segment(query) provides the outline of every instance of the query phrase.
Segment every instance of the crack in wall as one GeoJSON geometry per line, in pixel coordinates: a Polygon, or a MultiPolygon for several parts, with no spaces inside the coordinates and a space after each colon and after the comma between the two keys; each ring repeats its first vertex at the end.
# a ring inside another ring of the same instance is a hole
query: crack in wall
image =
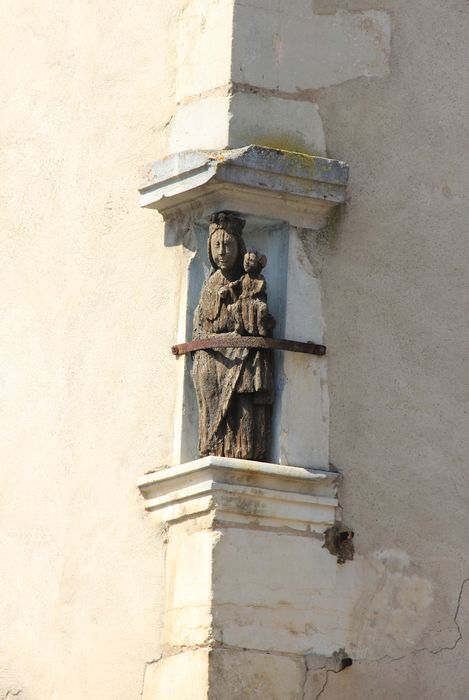
{"type": "Polygon", "coordinates": [[[324,682],[318,693],[315,695],[314,700],[317,700],[325,691],[329,678],[329,673],[339,673],[345,670],[353,664],[352,660],[347,653],[344,648],[339,649],[330,656],[315,655],[305,656],[306,674],[306,680],[302,688],[302,700],[306,700],[307,681],[310,673],[317,673],[321,671],[325,671],[325,677],[324,682]]]}
{"type": "MultiPolygon", "coordinates": [[[[324,683],[318,694],[315,696],[314,700],[318,700],[324,693],[328,684],[329,678],[329,674],[332,673],[338,673],[338,671],[335,671],[331,669],[329,669],[325,671],[326,674],[324,683]]],[[[304,700],[306,700],[305,697],[304,700]]]]}
{"type": "Polygon", "coordinates": [[[453,645],[447,646],[443,646],[435,650],[425,647],[414,650],[408,654],[404,654],[398,657],[392,657],[388,655],[385,655],[374,660],[369,660],[379,663],[387,660],[390,663],[402,660],[419,654],[426,653],[437,655],[445,651],[453,651],[458,645],[463,638],[462,630],[458,622],[458,617],[465,585],[469,581],[469,577],[462,581],[459,593],[455,612],[453,620],[458,632],[458,635],[453,645]]]}
{"type": "Polygon", "coordinates": [[[232,645],[214,639],[210,639],[205,642],[198,644],[182,645],[173,648],[172,653],[163,653],[157,661],[162,660],[183,654],[189,651],[207,650],[210,651],[239,651],[268,656],[277,656],[297,660],[304,660],[304,655],[300,653],[282,651],[278,650],[270,650],[232,645]]]}
{"type": "Polygon", "coordinates": [[[306,688],[308,680],[308,674],[309,672],[308,665],[306,657],[303,657],[304,663],[304,677],[303,681],[301,685],[301,696],[302,700],[306,700],[306,688]]]}
{"type": "MultiPolygon", "coordinates": [[[[453,620],[458,632],[456,640],[453,644],[435,649],[423,648],[417,649],[408,654],[397,657],[390,657],[388,654],[373,661],[379,663],[385,661],[392,663],[398,661],[423,653],[428,653],[433,655],[437,655],[445,651],[453,651],[459,644],[463,638],[463,634],[458,619],[465,586],[469,581],[469,576],[462,581],[459,592],[453,620]]],[[[325,676],[324,681],[318,692],[314,697],[314,700],[318,700],[323,696],[327,689],[331,673],[337,674],[344,669],[337,670],[329,668],[325,665],[310,670],[318,671],[325,670],[325,676]]],[[[306,700],[306,695],[307,677],[302,688],[302,700],[306,700]]],[[[307,671],[307,676],[309,672],[307,660],[305,659],[307,671]]]]}
{"type": "Polygon", "coordinates": [[[227,83],[193,95],[189,95],[182,98],[176,103],[176,107],[185,106],[194,102],[212,97],[230,97],[239,93],[259,95],[263,97],[273,97],[286,100],[290,100],[304,102],[316,103],[319,96],[319,90],[309,89],[305,89],[291,92],[289,91],[284,91],[274,88],[267,88],[246,83],[231,81],[227,83]]]}
{"type": "Polygon", "coordinates": [[[149,667],[157,663],[161,660],[163,655],[161,653],[159,656],[149,661],[145,662],[141,692],[140,693],[140,699],[143,700],[145,688],[145,682],[147,670],[149,667]]]}

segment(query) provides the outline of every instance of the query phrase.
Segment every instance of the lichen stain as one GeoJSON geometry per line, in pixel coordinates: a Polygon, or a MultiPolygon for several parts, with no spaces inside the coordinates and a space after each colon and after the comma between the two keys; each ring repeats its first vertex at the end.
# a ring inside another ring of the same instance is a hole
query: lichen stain
{"type": "Polygon", "coordinates": [[[291,134],[274,137],[264,136],[260,134],[253,135],[251,131],[250,134],[246,136],[248,140],[255,140],[257,145],[268,148],[277,149],[283,152],[286,151],[290,153],[303,152],[307,152],[306,141],[302,135],[296,141],[291,134]]]}

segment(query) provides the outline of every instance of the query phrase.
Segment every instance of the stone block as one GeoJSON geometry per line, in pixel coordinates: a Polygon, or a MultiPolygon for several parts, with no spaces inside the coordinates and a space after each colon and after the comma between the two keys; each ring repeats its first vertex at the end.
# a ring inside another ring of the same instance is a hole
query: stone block
{"type": "Polygon", "coordinates": [[[213,637],[232,647],[248,647],[266,651],[303,654],[312,648],[325,654],[329,652],[322,631],[328,627],[340,627],[341,606],[334,592],[337,565],[335,559],[322,548],[322,539],[274,532],[230,528],[224,530],[214,552],[212,589],[213,637]]]}
{"type": "Polygon", "coordinates": [[[182,465],[165,468],[146,475],[139,482],[139,486],[146,500],[146,509],[152,511],[160,521],[170,523],[189,518],[191,522],[198,516],[210,513],[217,524],[234,524],[306,531],[322,531],[333,523],[337,504],[336,491],[337,473],[320,470],[221,457],[208,456],[182,465]]]}
{"type": "Polygon", "coordinates": [[[145,673],[142,700],[207,700],[208,696],[208,669],[209,649],[190,649],[183,652],[163,658],[151,664],[147,665],[145,673]]]}
{"type": "Polygon", "coordinates": [[[391,23],[389,13],[375,10],[354,13],[340,12],[333,15],[315,15],[309,1],[295,3],[295,9],[291,8],[291,0],[287,0],[280,12],[273,10],[271,6],[255,7],[241,3],[235,4],[234,23],[235,40],[232,58],[232,73],[238,81],[262,88],[290,93],[298,93],[340,83],[360,76],[381,77],[388,74],[389,64],[391,23]]]}
{"type": "Polygon", "coordinates": [[[208,700],[303,700],[302,690],[305,680],[305,665],[303,659],[279,654],[267,654],[249,650],[235,650],[213,649],[209,655],[209,683],[208,700]]]}
{"type": "Polygon", "coordinates": [[[278,654],[269,654],[248,650],[216,649],[202,648],[188,650],[162,659],[148,666],[145,675],[142,700],[249,700],[256,698],[260,700],[302,700],[302,691],[306,678],[306,667],[304,658],[278,654]]]}
{"type": "Polygon", "coordinates": [[[337,504],[336,491],[337,473],[219,457],[206,457],[187,464],[162,469],[142,478],[139,485],[146,500],[146,507],[157,519],[168,524],[166,559],[166,605],[163,643],[173,649],[200,646],[224,646],[302,655],[313,647],[321,654],[331,650],[324,643],[322,632],[328,625],[339,626],[340,609],[330,592],[334,586],[337,566],[336,560],[322,547],[322,532],[335,521],[337,504]]]}
{"type": "Polygon", "coordinates": [[[230,97],[223,95],[209,95],[203,99],[191,101],[178,106],[170,126],[168,136],[168,153],[175,154],[186,151],[210,149],[218,146],[222,148],[229,144],[229,123],[230,97]]]}
{"type": "Polygon", "coordinates": [[[332,208],[345,201],[345,191],[348,180],[348,166],[341,161],[284,150],[252,145],[237,149],[213,151],[187,151],[169,156],[148,166],[145,170],[145,180],[140,189],[142,206],[156,209],[169,221],[185,215],[195,215],[202,219],[212,212],[225,209],[281,221],[287,221],[294,225],[315,229],[323,227],[332,208]]]}
{"type": "Polygon", "coordinates": [[[309,153],[326,157],[326,149],[324,129],[317,105],[307,101],[287,100],[275,95],[239,91],[234,93],[230,99],[230,118],[228,126],[228,147],[237,148],[247,143],[254,143],[265,146],[274,147],[295,152],[309,153]]]}

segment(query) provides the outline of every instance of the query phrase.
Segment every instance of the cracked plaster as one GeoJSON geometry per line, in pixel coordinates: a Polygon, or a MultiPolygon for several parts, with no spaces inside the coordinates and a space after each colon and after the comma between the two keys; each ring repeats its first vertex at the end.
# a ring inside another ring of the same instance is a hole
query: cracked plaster
{"type": "Polygon", "coordinates": [[[318,695],[306,695],[307,699],[322,697],[323,700],[346,696],[349,700],[359,700],[364,697],[388,698],[390,692],[400,693],[403,698],[423,700],[429,698],[437,700],[443,697],[450,697],[455,700],[467,700],[467,679],[464,671],[467,657],[467,647],[463,630],[469,622],[467,601],[465,597],[467,578],[461,584],[455,608],[454,619],[457,635],[454,644],[431,648],[420,648],[395,658],[387,656],[376,659],[364,659],[355,661],[352,670],[346,674],[335,675],[330,671],[322,671],[323,679],[318,695]]]}
{"type": "MultiPolygon", "coordinates": [[[[138,165],[163,152],[177,100],[165,75],[163,50],[173,5],[137,2],[131,8],[100,5],[15,4],[2,28],[5,45],[3,109],[2,306],[8,330],[2,352],[2,380],[8,402],[3,424],[5,518],[2,542],[3,588],[9,602],[2,606],[3,664],[20,669],[33,698],[74,698],[136,697],[144,664],[158,643],[161,581],[160,533],[143,520],[133,483],[144,468],[170,459],[174,369],[167,350],[176,332],[166,309],[178,293],[178,255],[155,235],[155,218],[136,209],[134,193],[138,165]]],[[[346,674],[327,674],[322,698],[387,700],[394,691],[405,698],[467,700],[467,589],[460,572],[467,571],[467,389],[467,311],[463,302],[467,291],[467,161],[461,157],[466,145],[468,12],[466,2],[419,3],[360,0],[317,1],[318,10],[385,10],[393,13],[392,73],[386,78],[353,80],[318,90],[288,91],[245,84],[238,91],[268,98],[319,103],[330,152],[352,163],[353,173],[348,211],[323,246],[322,282],[326,307],[332,423],[332,459],[345,473],[344,509],[357,534],[358,556],[372,561],[380,547],[404,548],[415,569],[385,574],[385,598],[393,604],[403,575],[434,595],[432,605],[423,611],[425,629],[416,644],[394,645],[358,660],[346,674]]],[[[17,694],[16,678],[3,687],[17,694]]],[[[374,630],[368,619],[362,644],[374,630]]],[[[310,139],[309,124],[299,126],[310,139]]]]}

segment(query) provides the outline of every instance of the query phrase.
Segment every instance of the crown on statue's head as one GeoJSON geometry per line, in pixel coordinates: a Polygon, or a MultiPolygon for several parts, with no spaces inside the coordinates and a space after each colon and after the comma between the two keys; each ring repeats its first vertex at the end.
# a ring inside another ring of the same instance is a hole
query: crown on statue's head
{"type": "Polygon", "coordinates": [[[210,220],[209,232],[210,234],[214,233],[217,229],[221,229],[236,236],[241,236],[246,222],[229,211],[221,211],[210,215],[209,222],[210,220]]]}

